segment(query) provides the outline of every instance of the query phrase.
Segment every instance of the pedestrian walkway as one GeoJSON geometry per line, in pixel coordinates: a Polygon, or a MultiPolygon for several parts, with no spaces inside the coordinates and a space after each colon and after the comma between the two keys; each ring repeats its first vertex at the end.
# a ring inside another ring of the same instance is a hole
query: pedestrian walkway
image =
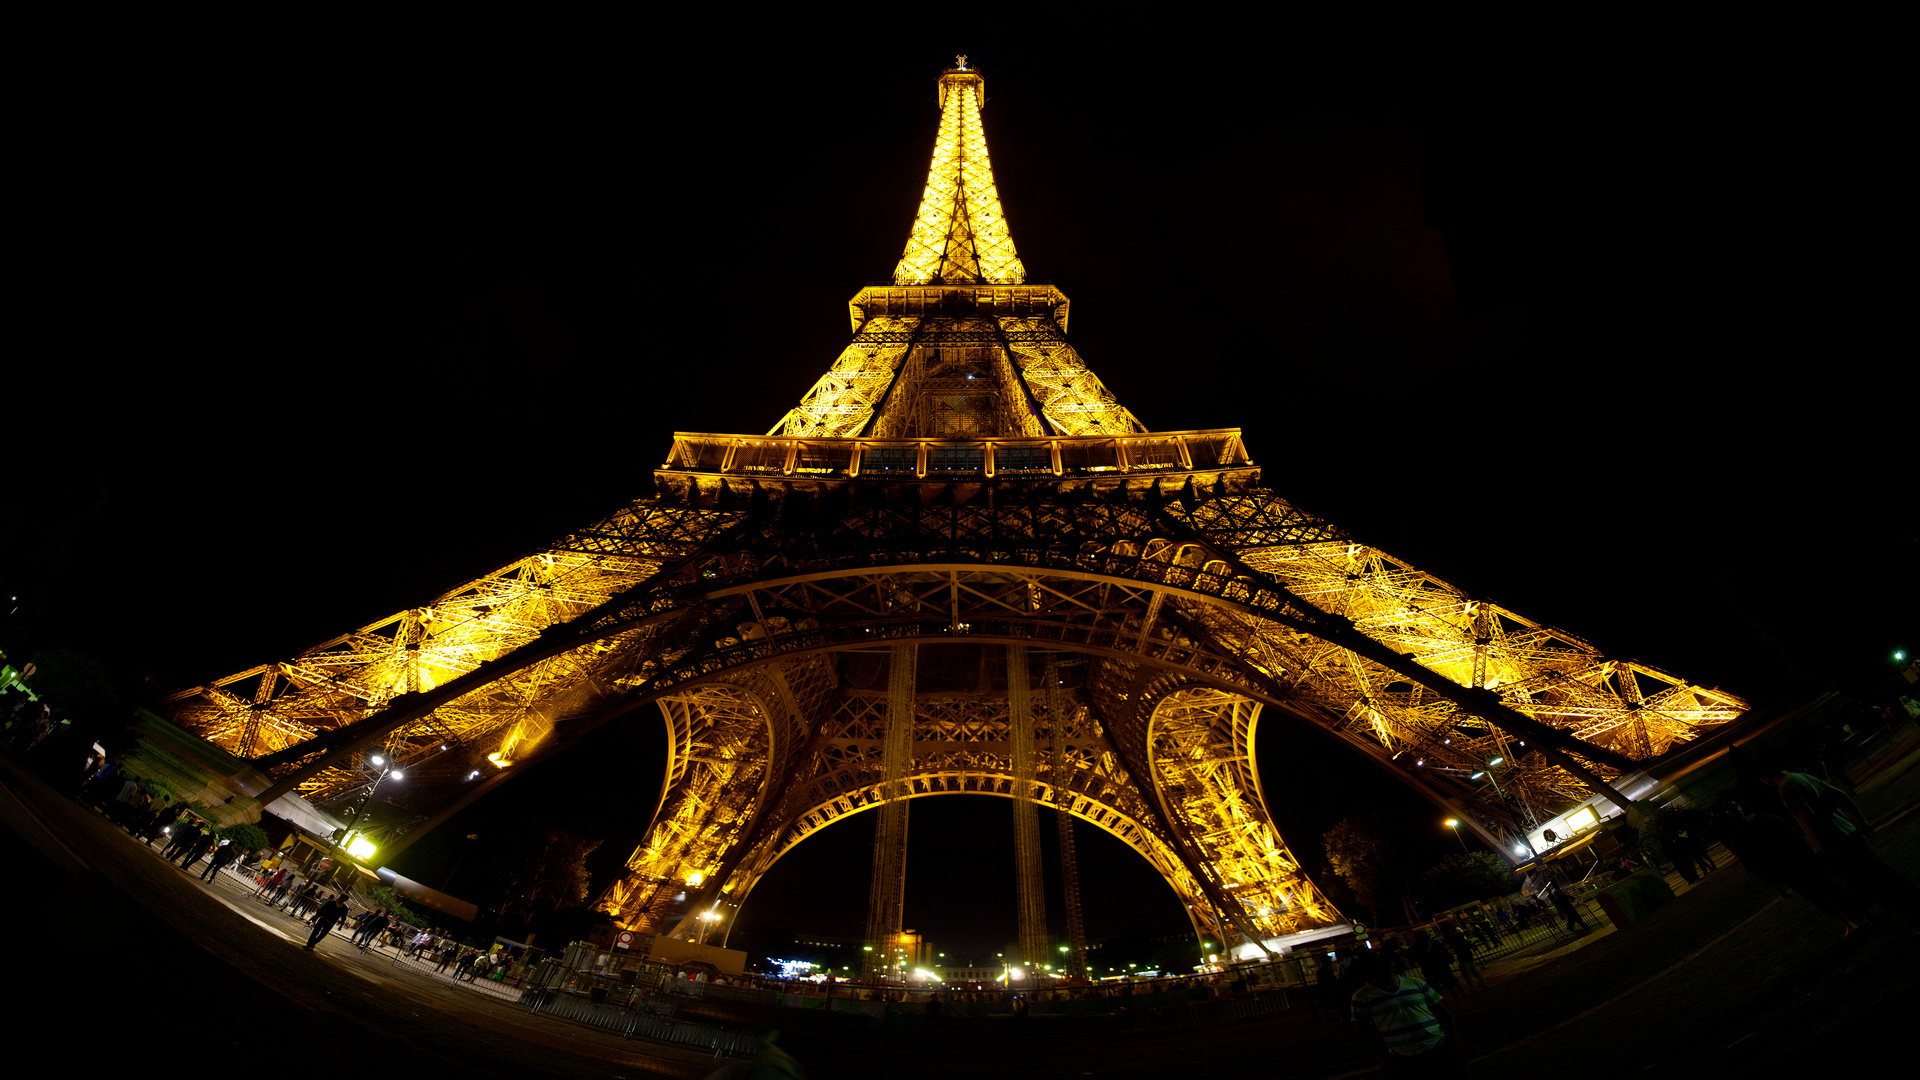
{"type": "MultiPolygon", "coordinates": [[[[23,840],[2,849],[22,871],[15,892],[58,908],[29,957],[55,988],[49,1001],[85,993],[97,974],[67,959],[73,944],[107,933],[136,944],[149,969],[164,974],[170,993],[219,999],[236,1052],[268,1055],[290,1038],[325,1044],[352,1039],[400,1070],[445,1075],[563,1076],[655,1073],[670,1059],[679,1076],[704,1076],[716,1064],[709,1053],[666,1044],[639,1044],[500,1001],[486,991],[433,975],[433,965],[397,959],[389,947],[361,953],[341,931],[306,953],[307,922],[253,899],[250,882],[228,871],[209,884],[170,865],[98,816],[15,774],[14,761],[0,753],[0,821],[23,840]]],[[[1863,1051],[1893,1032],[1876,1019],[1907,993],[1920,951],[1910,927],[1894,924],[1845,945],[1803,899],[1785,899],[1714,852],[1720,867],[1696,884],[1672,883],[1679,898],[1622,932],[1599,924],[1587,935],[1489,964],[1491,989],[1458,1002],[1476,1071],[1505,1076],[1576,1063],[1591,1076],[1636,1073],[1652,1062],[1701,1068],[1778,1066],[1839,1044],[1863,1051]]],[[[1305,1011],[1184,1026],[1050,1023],[1036,1039],[1034,1024],[963,1024],[914,1032],[912,1068],[930,1078],[994,1073],[1012,1080],[1076,1074],[1092,1063],[1115,1080],[1144,1080],[1196,1069],[1332,1077],[1365,1064],[1350,1035],[1314,1026],[1305,1011]]],[[[1920,871],[1920,767],[1883,758],[1861,784],[1861,804],[1879,827],[1885,858],[1911,877],[1920,871]]],[[[782,1038],[815,1075],[848,1075],[900,1068],[904,1043],[835,1023],[782,1038]]],[[[727,1020],[735,1002],[692,1002],[705,1018],[727,1020]]]]}
{"type": "MultiPolygon", "coordinates": [[[[382,964],[381,978],[390,977],[397,969],[426,980],[508,1002],[519,1002],[523,989],[491,980],[457,978],[452,963],[441,972],[438,956],[409,957],[405,949],[380,942],[361,948],[352,943],[353,924],[343,919],[314,950],[338,961],[364,965],[382,964]]],[[[219,872],[213,882],[198,881],[207,892],[236,913],[288,941],[304,947],[312,934],[312,919],[265,899],[252,876],[229,867],[219,872]]]]}
{"type": "MultiPolygon", "coordinates": [[[[1877,751],[1851,766],[1847,772],[1856,789],[1855,798],[1867,812],[1876,833],[1882,832],[1920,810],[1920,725],[1907,724],[1893,732],[1877,751]]],[[[1607,918],[1594,921],[1589,914],[1594,905],[1583,905],[1583,914],[1596,929],[1569,939],[1545,942],[1479,965],[1490,986],[1599,943],[1620,930],[1607,918]]],[[[1706,883],[1712,876],[1729,873],[1742,874],[1737,858],[1717,841],[1707,850],[1716,868],[1695,882],[1688,882],[1675,870],[1666,871],[1663,878],[1678,900],[1706,883]]]]}

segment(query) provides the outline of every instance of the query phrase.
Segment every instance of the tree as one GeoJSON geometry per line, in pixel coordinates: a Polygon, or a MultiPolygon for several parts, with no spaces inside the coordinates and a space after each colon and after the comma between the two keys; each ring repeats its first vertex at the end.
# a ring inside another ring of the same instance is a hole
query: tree
{"type": "Polygon", "coordinates": [[[222,836],[236,844],[242,849],[256,852],[267,848],[270,842],[266,833],[258,825],[242,822],[233,824],[222,830],[222,836]]]}
{"type": "Polygon", "coordinates": [[[569,829],[543,825],[522,832],[509,841],[509,847],[496,864],[502,890],[501,915],[518,912],[529,922],[536,915],[587,901],[590,875],[585,861],[603,842],[585,838],[569,829]]]}
{"type": "Polygon", "coordinates": [[[120,699],[104,666],[82,653],[56,649],[39,653],[32,659],[36,672],[29,684],[37,696],[49,706],[56,718],[95,721],[112,712],[120,699]]]}
{"type": "Polygon", "coordinates": [[[1328,860],[1333,869],[1347,884],[1359,901],[1368,908],[1374,924],[1379,924],[1378,908],[1391,894],[1397,879],[1403,876],[1397,869],[1381,818],[1377,813],[1343,819],[1326,834],[1323,841],[1328,860]]]}
{"type": "Polygon", "coordinates": [[[1431,910],[1444,909],[1468,902],[1493,898],[1513,891],[1516,885],[1514,872],[1505,860],[1490,852],[1477,852],[1468,854],[1449,855],[1423,875],[1419,887],[1421,897],[1431,910]]]}
{"type": "Polygon", "coordinates": [[[367,890],[368,896],[382,909],[410,924],[417,925],[423,924],[425,920],[415,911],[405,903],[402,897],[393,889],[384,885],[372,885],[367,890]]]}

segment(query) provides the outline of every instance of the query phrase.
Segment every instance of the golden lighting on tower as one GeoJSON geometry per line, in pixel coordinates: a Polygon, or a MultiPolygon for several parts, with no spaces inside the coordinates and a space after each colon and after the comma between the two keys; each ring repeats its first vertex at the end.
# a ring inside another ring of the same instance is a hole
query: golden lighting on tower
{"type": "MultiPolygon", "coordinates": [[[[907,798],[993,792],[1020,800],[1021,877],[1038,897],[1039,807],[1055,813],[1066,863],[1076,822],[1102,829],[1145,859],[1174,891],[1210,950],[1258,955],[1276,938],[1340,921],[1274,826],[1262,792],[1256,733],[1264,709],[1320,728],[1403,775],[1475,830],[1522,829],[1590,799],[1675,745],[1744,712],[1741,699],[1619,656],[1461,590],[1354,538],[1268,490],[1236,427],[1147,431],[1066,341],[1069,299],[1053,285],[1026,284],[997,195],[980,120],[985,82],[962,59],[939,77],[941,121],[923,199],[891,282],[864,286],[847,302],[853,340],[794,409],[764,435],[678,432],[648,495],[520,560],[302,652],[175,694],[169,717],[315,800],[336,800],[365,782],[339,755],[364,730],[408,769],[408,800],[445,805],[573,744],[596,726],[649,703],[667,726],[667,767],[645,836],[596,907],[624,927],[690,941],[721,933],[757,883],[794,846],[851,815],[873,810],[879,821],[867,941],[890,971],[904,930],[907,798]]],[[[1043,904],[1023,902],[1023,969],[1048,959],[1043,904]]],[[[418,833],[385,840],[389,860],[418,833]]]]}
{"type": "Polygon", "coordinates": [[[938,87],[942,116],[923,199],[893,279],[896,285],[944,283],[1018,284],[1024,281],[1024,268],[1018,258],[997,194],[980,117],[984,96],[984,79],[962,65],[943,74],[938,87]]]}

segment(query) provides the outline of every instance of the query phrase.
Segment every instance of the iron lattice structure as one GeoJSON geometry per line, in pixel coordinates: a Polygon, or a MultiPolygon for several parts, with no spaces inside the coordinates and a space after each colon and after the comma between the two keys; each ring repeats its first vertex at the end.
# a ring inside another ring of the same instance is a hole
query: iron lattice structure
{"type": "Polygon", "coordinates": [[[767,436],[678,433],[649,496],[500,570],[288,658],[181,692],[173,718],[271,774],[263,802],[291,789],[323,802],[350,799],[370,780],[352,764],[376,747],[400,761],[426,828],[603,723],[644,705],[663,715],[670,761],[648,833],[600,904],[628,928],[702,938],[703,915],[721,935],[765,871],[816,831],[863,811],[897,806],[877,845],[873,935],[900,931],[906,800],[949,793],[992,794],[1058,810],[1106,831],[1147,859],[1186,905],[1198,934],[1232,945],[1324,925],[1339,918],[1290,854],[1267,811],[1256,754],[1256,729],[1269,710],[1323,728],[1497,839],[1745,709],[1740,699],[1620,657],[1424,573],[1266,490],[1236,428],[1148,432],[1066,344],[1068,299],[1052,286],[1027,285],[996,195],[980,125],[983,81],[963,66],[941,76],[942,121],[925,197],[891,284],[863,288],[850,303],[853,343],[767,436]],[[1502,757],[1498,787],[1468,777],[1502,757]]]}

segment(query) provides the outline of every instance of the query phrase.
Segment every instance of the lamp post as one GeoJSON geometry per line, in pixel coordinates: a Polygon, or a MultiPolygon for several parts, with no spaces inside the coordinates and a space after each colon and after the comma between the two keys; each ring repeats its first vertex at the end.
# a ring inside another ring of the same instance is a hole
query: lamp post
{"type": "MultiPolygon", "coordinates": [[[[404,772],[380,754],[376,753],[368,756],[367,763],[379,770],[354,808],[352,828],[364,841],[368,830],[364,827],[365,809],[381,782],[390,776],[397,780],[404,778],[404,772]]],[[[329,837],[328,858],[334,861],[337,867],[338,837],[329,837]]],[[[370,856],[374,849],[369,839],[365,853],[356,852],[351,846],[348,852],[352,857],[363,859],[370,856]]]]}
{"type": "Polygon", "coordinates": [[[1458,832],[1459,822],[1457,818],[1448,818],[1444,823],[1453,830],[1457,840],[1460,842],[1464,853],[1467,849],[1463,839],[1458,832]]]}
{"type": "Polygon", "coordinates": [[[453,877],[466,854],[471,850],[472,842],[478,839],[478,834],[468,834],[465,839],[469,842],[462,846],[460,852],[446,878],[442,887],[442,892],[450,892],[453,877]]]}

